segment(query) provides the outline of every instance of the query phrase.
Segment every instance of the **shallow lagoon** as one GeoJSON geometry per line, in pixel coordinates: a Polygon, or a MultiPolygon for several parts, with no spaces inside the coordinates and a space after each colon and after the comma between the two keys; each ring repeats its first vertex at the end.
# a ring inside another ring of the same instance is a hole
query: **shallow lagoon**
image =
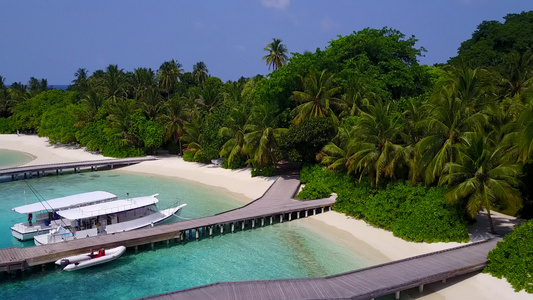
{"type": "MultiPolygon", "coordinates": [[[[256,229],[179,244],[172,242],[169,248],[162,242],[153,252],[149,246],[141,247],[136,255],[131,249],[118,260],[108,264],[74,272],[63,272],[50,266],[44,269],[36,268],[14,278],[0,277],[0,288],[3,299],[69,299],[82,297],[122,299],[129,299],[221,281],[325,276],[359,268],[369,265],[360,255],[329,238],[318,230],[305,229],[297,220],[256,229]]],[[[0,184],[0,248],[32,246],[32,242],[22,244],[12,237],[9,228],[14,222],[24,221],[26,217],[10,211],[12,207],[38,201],[27,185],[34,187],[43,198],[47,199],[94,190],[105,190],[125,198],[127,192],[131,197],[159,193],[160,208],[166,208],[178,201],[188,204],[181,216],[187,218],[205,216],[242,206],[242,196],[231,193],[223,189],[213,188],[192,182],[162,177],[129,174],[119,170],[114,170],[43,177],[24,181],[5,182],[0,184]]]]}
{"type": "Polygon", "coordinates": [[[13,167],[25,164],[36,158],[30,154],[22,152],[2,149],[0,149],[0,168],[6,168],[13,167]]]}

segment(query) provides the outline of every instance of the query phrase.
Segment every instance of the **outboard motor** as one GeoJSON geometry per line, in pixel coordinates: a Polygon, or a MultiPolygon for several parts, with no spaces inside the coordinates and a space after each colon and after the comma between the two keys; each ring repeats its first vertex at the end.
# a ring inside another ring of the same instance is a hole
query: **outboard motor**
{"type": "Polygon", "coordinates": [[[64,267],[70,264],[70,263],[69,259],[62,259],[61,262],[61,266],[64,267]]]}

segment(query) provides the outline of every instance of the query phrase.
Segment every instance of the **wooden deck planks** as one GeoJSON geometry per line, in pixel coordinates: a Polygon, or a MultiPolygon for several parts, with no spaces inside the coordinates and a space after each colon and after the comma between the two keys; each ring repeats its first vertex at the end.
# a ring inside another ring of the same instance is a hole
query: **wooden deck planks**
{"type": "Polygon", "coordinates": [[[145,161],[156,160],[156,158],[152,157],[138,157],[136,158],[110,159],[87,161],[78,162],[60,163],[38,165],[34,165],[0,169],[0,176],[4,176],[16,174],[20,174],[32,172],[48,171],[53,170],[76,168],[85,167],[90,167],[97,166],[95,167],[118,165],[124,165],[133,164],[145,161]]]}
{"type": "MultiPolygon", "coordinates": [[[[366,299],[383,296],[407,289],[479,270],[486,264],[486,254],[495,247],[497,239],[475,243],[455,248],[436,252],[394,262],[336,275],[320,278],[254,281],[217,283],[216,286],[225,286],[232,290],[231,296],[224,298],[221,293],[217,299],[280,299],[366,299]]],[[[196,288],[168,293],[159,297],[158,295],[147,297],[142,299],[164,299],[172,293],[174,299],[189,299],[190,291],[196,291],[204,287],[196,288]]],[[[211,285],[205,288],[210,289],[211,285]]]]}

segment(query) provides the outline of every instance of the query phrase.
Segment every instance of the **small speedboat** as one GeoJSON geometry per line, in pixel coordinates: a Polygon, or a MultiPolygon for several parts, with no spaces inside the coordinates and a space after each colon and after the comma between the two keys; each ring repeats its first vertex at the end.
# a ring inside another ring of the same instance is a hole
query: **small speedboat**
{"type": "Polygon", "coordinates": [[[96,254],[92,251],[89,253],[73,256],[62,258],[56,261],[55,264],[64,267],[64,271],[71,271],[105,263],[114,260],[118,258],[126,251],[126,247],[122,246],[117,247],[106,250],[102,248],[96,254]]]}

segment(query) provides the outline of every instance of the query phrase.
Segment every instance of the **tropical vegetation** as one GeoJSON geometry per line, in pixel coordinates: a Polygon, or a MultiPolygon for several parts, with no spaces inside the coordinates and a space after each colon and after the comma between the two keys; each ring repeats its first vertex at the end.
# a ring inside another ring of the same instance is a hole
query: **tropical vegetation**
{"type": "MultiPolygon", "coordinates": [[[[269,75],[224,82],[209,72],[205,63],[200,61],[189,71],[176,59],[163,62],[157,70],[140,67],[128,72],[115,64],[92,72],[84,68],[77,69],[67,90],[50,90],[45,79],[30,78],[27,85],[20,82],[8,83],[0,76],[0,133],[24,132],[47,136],[51,143],[78,144],[107,156],[122,157],[154,154],[163,151],[183,156],[185,160],[206,163],[221,157],[225,168],[252,167],[252,175],[272,175],[282,165],[291,163],[318,164],[351,182],[354,188],[374,196],[370,199],[336,203],[338,209],[366,219],[373,224],[385,227],[410,240],[428,240],[404,231],[399,224],[413,224],[409,216],[423,217],[414,212],[435,205],[441,207],[442,218],[459,224],[483,209],[490,213],[495,210],[525,217],[531,212],[532,188],[521,183],[531,181],[533,146],[533,42],[527,33],[532,31],[533,12],[507,15],[504,22],[483,22],[469,40],[462,43],[457,56],[446,63],[432,66],[422,65],[417,60],[427,51],[417,44],[417,39],[390,28],[375,29],[367,28],[333,40],[323,49],[290,54],[280,39],[275,38],[263,49],[267,52],[263,59],[272,71],[269,75]],[[378,195],[394,188],[407,191],[401,201],[394,204],[399,210],[391,213],[383,222],[374,215],[387,199],[378,195]],[[401,214],[405,209],[414,210],[412,214],[401,214]]],[[[300,197],[318,197],[334,190],[327,182],[308,187],[300,197]]],[[[440,239],[462,240],[464,235],[454,235],[440,239]]]]}

